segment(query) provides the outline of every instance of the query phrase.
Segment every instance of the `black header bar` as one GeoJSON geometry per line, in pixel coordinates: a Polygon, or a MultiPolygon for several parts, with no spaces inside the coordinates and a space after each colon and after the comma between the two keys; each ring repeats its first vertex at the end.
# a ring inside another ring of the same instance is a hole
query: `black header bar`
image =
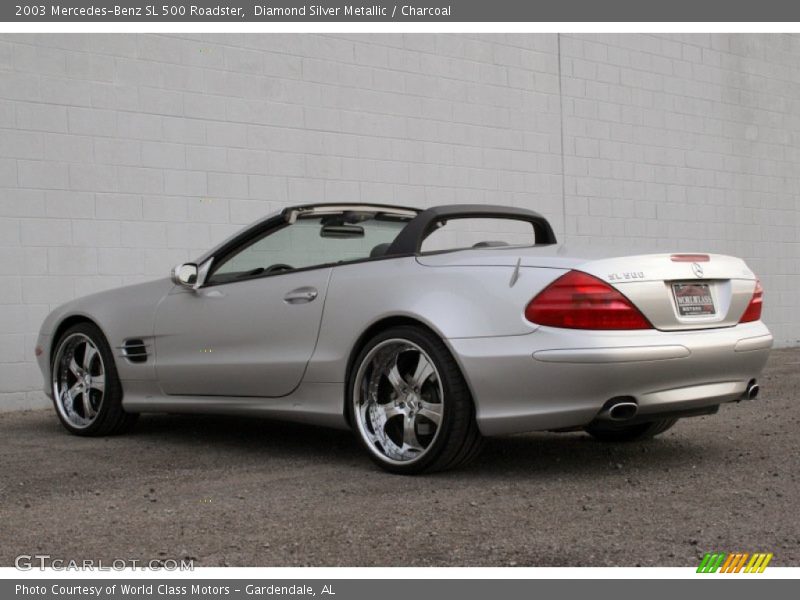
{"type": "Polygon", "coordinates": [[[601,22],[800,22],[800,3],[783,0],[761,0],[757,2],[738,0],[673,0],[666,2],[647,0],[419,0],[404,3],[394,2],[353,3],[334,0],[318,0],[311,2],[292,0],[113,0],[1,0],[0,5],[0,22],[261,22],[601,22]]]}

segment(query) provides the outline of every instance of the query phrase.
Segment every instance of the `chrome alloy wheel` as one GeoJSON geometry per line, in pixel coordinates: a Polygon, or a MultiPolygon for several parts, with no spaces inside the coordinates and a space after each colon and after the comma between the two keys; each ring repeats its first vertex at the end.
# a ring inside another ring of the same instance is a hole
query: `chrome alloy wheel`
{"type": "Polygon", "coordinates": [[[432,446],[440,431],[443,417],[444,399],[442,384],[437,369],[428,354],[417,345],[405,339],[389,339],[377,344],[364,358],[355,377],[353,393],[354,415],[359,432],[371,450],[382,460],[395,464],[408,464],[421,458],[432,446]]]}
{"type": "Polygon", "coordinates": [[[106,373],[101,355],[95,343],[86,335],[75,332],[60,343],[53,365],[53,390],[56,406],[62,417],[72,426],[79,429],[86,428],[94,422],[99,412],[105,395],[106,373]]]}

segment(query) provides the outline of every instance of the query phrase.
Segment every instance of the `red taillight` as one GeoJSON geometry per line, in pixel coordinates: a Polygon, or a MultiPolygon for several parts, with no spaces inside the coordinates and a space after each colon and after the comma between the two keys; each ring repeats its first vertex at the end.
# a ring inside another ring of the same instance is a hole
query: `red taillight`
{"type": "Polygon", "coordinates": [[[710,262],[710,257],[706,254],[674,254],[670,257],[672,262],[710,262]]]}
{"type": "Polygon", "coordinates": [[[755,290],[748,306],[741,318],[740,323],[756,321],[761,318],[763,299],[763,289],[759,280],[756,280],[755,290]]]}
{"type": "Polygon", "coordinates": [[[570,271],[551,284],[536,296],[526,307],[525,316],[531,322],[547,326],[576,329],[605,330],[648,329],[653,327],[642,314],[625,296],[608,284],[595,277],[579,271],[570,271]]]}

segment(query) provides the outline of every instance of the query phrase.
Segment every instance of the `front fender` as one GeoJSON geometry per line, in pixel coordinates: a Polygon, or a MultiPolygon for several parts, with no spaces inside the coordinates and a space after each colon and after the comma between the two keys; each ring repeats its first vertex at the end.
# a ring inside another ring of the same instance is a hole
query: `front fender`
{"type": "Polygon", "coordinates": [[[150,380],[155,378],[154,357],[144,363],[131,363],[120,354],[119,348],[127,338],[153,339],[155,310],[159,302],[175,286],[168,278],[109,290],[72,300],[54,309],[45,319],[41,327],[37,341],[37,361],[44,378],[44,392],[50,396],[50,374],[53,351],[62,331],[72,322],[83,320],[91,321],[101,329],[115,356],[117,369],[121,380],[150,380]]]}

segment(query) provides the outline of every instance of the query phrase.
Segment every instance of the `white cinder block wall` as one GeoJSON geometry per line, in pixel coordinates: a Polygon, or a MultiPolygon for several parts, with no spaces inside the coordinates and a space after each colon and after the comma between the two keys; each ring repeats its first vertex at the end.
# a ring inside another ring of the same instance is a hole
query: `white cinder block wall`
{"type": "Polygon", "coordinates": [[[763,279],[767,292],[766,319],[784,346],[800,340],[798,235],[800,144],[800,37],[779,35],[1,35],[0,44],[0,409],[26,408],[45,405],[33,356],[34,337],[45,314],[57,303],[102,289],[165,275],[174,263],[191,258],[245,223],[288,203],[353,200],[419,205],[458,202],[512,203],[542,211],[567,242],[614,243],[623,251],[704,249],[743,255],[763,279]]]}

